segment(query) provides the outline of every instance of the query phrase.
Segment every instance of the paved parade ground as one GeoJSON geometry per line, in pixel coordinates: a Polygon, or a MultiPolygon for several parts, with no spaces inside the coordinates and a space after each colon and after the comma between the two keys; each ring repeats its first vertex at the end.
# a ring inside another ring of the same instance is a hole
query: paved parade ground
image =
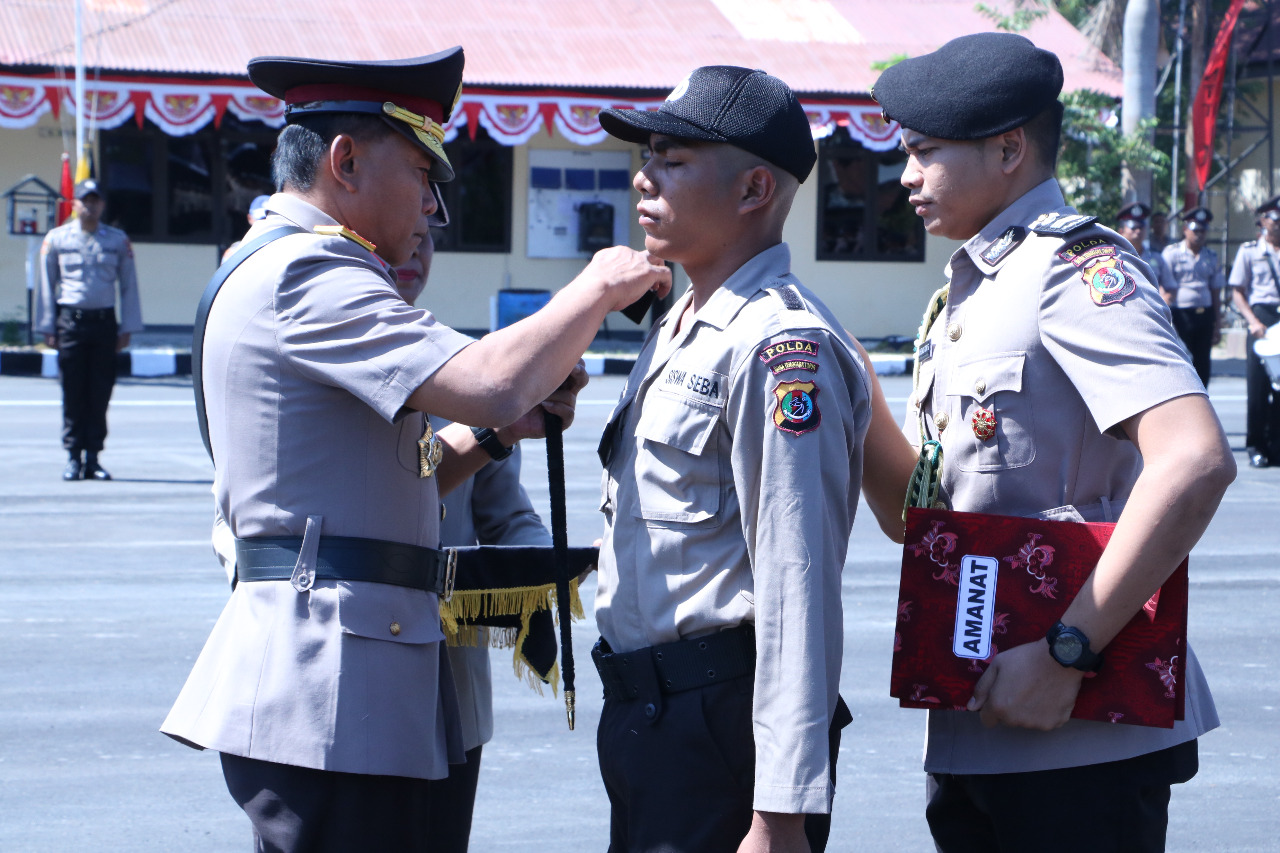
{"type": "MultiPolygon", "coordinates": [[[[229,593],[226,578],[209,549],[211,467],[198,438],[189,380],[121,380],[110,411],[110,434],[102,460],[114,482],[63,482],[58,384],[49,378],[0,377],[0,851],[245,851],[251,848],[249,824],[224,789],[217,756],[180,746],[157,731],[229,593]]],[[[1250,470],[1242,455],[1244,379],[1224,376],[1213,381],[1213,401],[1227,428],[1241,473],[1191,560],[1190,636],[1216,695],[1223,726],[1200,742],[1201,774],[1173,792],[1169,851],[1278,851],[1280,839],[1280,469],[1250,470]]],[[[845,656],[842,691],[855,717],[842,742],[831,851],[931,851],[923,816],[924,778],[920,766],[925,712],[902,710],[887,696],[900,549],[883,538],[865,506],[857,520],[844,576],[845,656]]],[[[596,767],[594,731],[602,699],[588,652],[593,640],[592,581],[583,590],[589,620],[575,624],[578,695],[578,731],[566,731],[562,699],[538,695],[512,676],[509,651],[493,651],[496,736],[484,751],[471,850],[603,853],[607,845],[607,803],[596,767]]],[[[581,395],[578,422],[566,435],[570,544],[590,544],[599,532],[597,438],[622,379],[597,376],[581,395]]],[[[526,444],[524,482],[547,520],[545,464],[541,442],[526,444]]],[[[902,412],[910,381],[894,376],[884,382],[894,412],[902,412]]]]}

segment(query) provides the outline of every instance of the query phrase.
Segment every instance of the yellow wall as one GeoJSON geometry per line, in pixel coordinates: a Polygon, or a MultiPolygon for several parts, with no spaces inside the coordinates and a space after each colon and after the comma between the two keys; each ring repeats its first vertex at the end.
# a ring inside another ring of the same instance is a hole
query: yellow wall
{"type": "MultiPolygon", "coordinates": [[[[955,243],[928,237],[924,263],[867,263],[814,261],[817,212],[816,181],[811,179],[800,187],[785,235],[792,248],[794,269],[800,280],[816,292],[857,335],[875,337],[893,334],[914,335],[926,298],[943,282],[942,269],[955,243]]],[[[512,211],[512,254],[439,253],[435,258],[430,286],[420,304],[430,306],[446,323],[463,328],[488,328],[490,296],[505,286],[557,290],[582,270],[584,262],[578,259],[527,259],[528,148],[577,149],[576,144],[542,132],[514,152],[512,211]]],[[[203,286],[217,265],[214,246],[135,243],[145,322],[152,325],[190,325],[203,286]]],[[[36,127],[18,130],[0,129],[0,189],[7,188],[31,172],[57,188],[63,140],[59,125],[47,114],[36,127]]],[[[25,276],[26,238],[11,237],[0,235],[0,319],[25,319],[25,276]]],[[[631,150],[633,169],[641,165],[639,148],[610,139],[600,144],[599,149],[631,150]]],[[[643,246],[643,232],[635,222],[634,210],[618,211],[631,219],[630,243],[637,248],[643,246]]],[[[630,328],[629,322],[621,321],[612,328],[630,328]]],[[[688,281],[678,281],[681,290],[688,281]]]]}

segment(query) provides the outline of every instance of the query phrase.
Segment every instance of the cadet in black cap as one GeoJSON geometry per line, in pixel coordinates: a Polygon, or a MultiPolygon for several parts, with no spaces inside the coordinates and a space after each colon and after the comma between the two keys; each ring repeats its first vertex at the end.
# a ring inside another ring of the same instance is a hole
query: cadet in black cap
{"type": "Polygon", "coordinates": [[[615,136],[647,146],[651,156],[633,180],[648,250],[683,267],[692,284],[650,335],[602,440],[605,521],[595,612],[602,637],[592,654],[606,691],[597,740],[601,772],[611,804],[611,851],[823,850],[826,842],[840,727],[851,719],[837,694],[841,663],[840,580],[862,472],[864,434],[870,420],[870,380],[860,358],[832,314],[793,276],[782,230],[797,189],[817,160],[807,115],[786,83],[761,71],[728,65],[694,69],[656,111],[605,110],[600,123],[615,136]]]}
{"type": "Polygon", "coordinates": [[[228,789],[253,822],[258,850],[437,850],[431,784],[464,759],[455,693],[442,640],[438,596],[452,589],[454,561],[440,546],[441,495],[524,437],[542,435],[544,409],[569,420],[585,376],[579,360],[607,313],[669,286],[669,271],[654,258],[621,246],[603,251],[539,313],[475,342],[400,298],[393,271],[444,218],[435,184],[455,176],[441,141],[462,83],[463,52],[457,48],[417,59],[377,63],[268,58],[250,61],[250,78],[287,103],[287,121],[271,162],[278,191],[208,288],[197,319],[193,358],[198,420],[215,464],[216,528],[235,569],[235,589],[162,729],[181,742],[220,751],[228,789]],[[457,422],[436,433],[426,413],[457,422]]]}
{"type": "Polygon", "coordinates": [[[1206,388],[1211,378],[1211,350],[1220,340],[1221,320],[1221,295],[1226,286],[1223,268],[1217,253],[1207,245],[1208,226],[1213,219],[1213,213],[1203,206],[1180,211],[1177,218],[1183,222],[1183,239],[1164,248],[1162,255],[1172,273],[1172,286],[1162,285],[1162,293],[1171,310],[1173,324],[1191,357],[1195,370],[1206,388]]]}
{"type": "Polygon", "coordinates": [[[107,434],[107,414],[116,376],[116,353],[128,347],[132,333],[143,330],[134,254],[126,233],[102,221],[106,203],[98,182],[90,177],[74,187],[74,219],[47,233],[41,248],[41,284],[36,294],[35,329],[43,334],[47,346],[56,347],[63,398],[63,446],[70,456],[61,474],[64,480],[111,480],[111,476],[98,462],[107,434]],[[121,314],[118,322],[115,307],[118,288],[121,314]]]}
{"type": "Polygon", "coordinates": [[[1135,616],[1201,536],[1235,471],[1224,434],[1142,263],[1120,236],[1067,205],[1054,178],[1062,113],[1062,69],[1056,57],[1017,34],[988,33],[957,38],[935,52],[903,61],[885,71],[872,89],[888,118],[900,123],[907,159],[901,179],[928,232],[964,242],[947,263],[950,282],[931,299],[917,340],[915,384],[907,415],[921,446],[920,483],[937,482],[936,504],[924,488],[919,502],[965,512],[1112,522],[1124,504],[1116,532],[1089,580],[1090,594],[1057,603],[1059,624],[1041,641],[1003,649],[986,665],[967,710],[930,710],[926,754],[928,823],[939,852],[1000,851],[1163,850],[1169,786],[1194,774],[1197,737],[1217,724],[1211,698],[1190,648],[1185,662],[1187,717],[1170,730],[1069,720],[1082,680],[1120,628],[1135,616]]]}
{"type": "Polygon", "coordinates": [[[1280,393],[1272,386],[1265,367],[1252,345],[1280,322],[1280,194],[1256,208],[1262,233],[1260,239],[1241,244],[1229,276],[1233,303],[1247,324],[1248,338],[1246,361],[1247,409],[1246,418],[1246,454],[1252,467],[1261,468],[1280,463],[1280,393]]]}
{"type": "Polygon", "coordinates": [[[1172,273],[1160,252],[1150,248],[1147,241],[1149,235],[1148,218],[1151,208],[1140,202],[1134,202],[1121,208],[1117,215],[1117,232],[1128,241],[1139,255],[1149,266],[1153,275],[1152,281],[1158,285],[1162,291],[1174,289],[1172,273]]]}

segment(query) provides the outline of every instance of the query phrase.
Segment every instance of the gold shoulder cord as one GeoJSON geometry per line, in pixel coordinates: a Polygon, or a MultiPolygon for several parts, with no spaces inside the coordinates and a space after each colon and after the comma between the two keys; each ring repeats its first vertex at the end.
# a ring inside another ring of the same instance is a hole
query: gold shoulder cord
{"type": "MultiPolygon", "coordinates": [[[[902,516],[904,523],[910,507],[933,508],[937,502],[943,458],[943,450],[939,441],[926,439],[923,402],[917,396],[918,422],[921,446],[919,459],[908,483],[902,516]]],[[[920,327],[914,350],[913,369],[913,394],[919,394],[920,362],[920,352],[928,338],[932,326],[946,305],[949,294],[949,283],[936,291],[930,299],[920,327]]]]}

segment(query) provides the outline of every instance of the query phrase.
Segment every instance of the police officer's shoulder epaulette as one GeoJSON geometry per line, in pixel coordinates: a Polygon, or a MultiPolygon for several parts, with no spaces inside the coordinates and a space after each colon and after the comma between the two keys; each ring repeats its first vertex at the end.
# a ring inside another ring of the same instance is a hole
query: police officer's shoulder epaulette
{"type": "Polygon", "coordinates": [[[1095,222],[1096,217],[1079,214],[1044,213],[1029,225],[1030,230],[1037,234],[1049,236],[1064,236],[1095,222]]]}
{"type": "Polygon", "coordinates": [[[779,302],[782,310],[793,311],[807,311],[808,307],[803,298],[793,284],[783,281],[777,281],[765,289],[779,302]]]}
{"type": "Polygon", "coordinates": [[[376,251],[376,245],[362,237],[355,232],[344,226],[340,225],[317,225],[312,228],[315,233],[331,236],[341,236],[357,243],[371,253],[376,251]]]}

